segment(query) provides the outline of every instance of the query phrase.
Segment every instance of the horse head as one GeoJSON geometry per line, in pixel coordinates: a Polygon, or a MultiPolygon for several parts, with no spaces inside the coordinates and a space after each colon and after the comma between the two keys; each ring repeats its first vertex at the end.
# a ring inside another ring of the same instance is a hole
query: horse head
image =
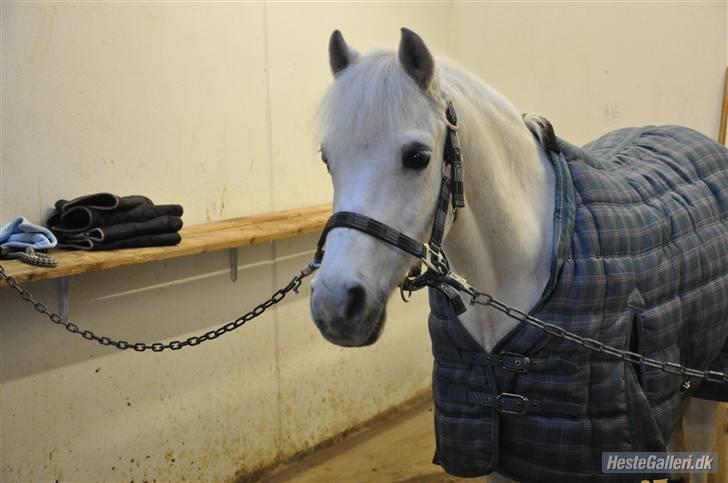
{"type": "MultiPolygon", "coordinates": [[[[335,80],[325,96],[320,110],[322,159],[330,172],[334,188],[333,212],[353,212],[373,218],[417,240],[424,240],[432,225],[442,174],[442,158],[447,129],[444,114],[446,103],[439,93],[433,57],[420,37],[409,29],[403,29],[398,51],[377,51],[361,56],[347,45],[339,30],[332,33],[329,45],[330,64],[335,80]]],[[[312,318],[326,339],[341,346],[363,346],[375,343],[382,331],[386,317],[386,303],[396,287],[419,261],[400,249],[351,228],[342,227],[331,231],[326,238],[326,254],[312,286],[311,305],[312,318]]]]}

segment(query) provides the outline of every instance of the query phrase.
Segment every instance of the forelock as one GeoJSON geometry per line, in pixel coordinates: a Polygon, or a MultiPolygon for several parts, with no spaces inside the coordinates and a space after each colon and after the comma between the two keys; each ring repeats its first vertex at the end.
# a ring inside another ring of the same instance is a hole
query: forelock
{"type": "Polygon", "coordinates": [[[394,51],[376,51],[360,58],[354,63],[341,72],[325,95],[319,109],[319,136],[326,141],[337,139],[346,139],[349,144],[372,144],[396,132],[405,122],[410,127],[431,129],[434,121],[432,114],[436,101],[432,92],[424,93],[402,68],[394,51]]]}

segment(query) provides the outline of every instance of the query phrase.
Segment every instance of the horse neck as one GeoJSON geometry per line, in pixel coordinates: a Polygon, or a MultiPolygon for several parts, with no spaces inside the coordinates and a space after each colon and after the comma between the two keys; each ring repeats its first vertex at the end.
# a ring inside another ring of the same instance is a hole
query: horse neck
{"type": "MultiPolygon", "coordinates": [[[[476,80],[467,78],[451,84],[451,95],[457,107],[465,174],[466,208],[461,210],[446,239],[445,248],[453,268],[479,288],[507,303],[528,310],[538,301],[549,278],[553,240],[554,181],[552,168],[544,150],[523,122],[520,115],[508,101],[495,91],[476,80]]],[[[489,350],[516,325],[515,321],[484,307],[474,306],[460,317],[466,328],[485,349],[489,350]]]]}

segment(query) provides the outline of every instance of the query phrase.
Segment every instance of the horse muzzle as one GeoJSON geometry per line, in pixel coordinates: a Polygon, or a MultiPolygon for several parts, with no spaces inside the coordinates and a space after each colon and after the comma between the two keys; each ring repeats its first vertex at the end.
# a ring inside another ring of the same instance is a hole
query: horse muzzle
{"type": "Polygon", "coordinates": [[[347,347],[361,347],[371,345],[377,341],[382,332],[386,317],[386,301],[385,297],[368,289],[361,284],[340,282],[330,286],[318,277],[312,285],[311,301],[310,305],[312,318],[326,340],[340,346],[347,347]]]}

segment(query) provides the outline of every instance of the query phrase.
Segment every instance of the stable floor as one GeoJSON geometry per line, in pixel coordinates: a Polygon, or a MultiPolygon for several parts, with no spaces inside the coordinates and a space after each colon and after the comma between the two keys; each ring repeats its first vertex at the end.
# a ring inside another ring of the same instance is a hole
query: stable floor
{"type": "Polygon", "coordinates": [[[267,483],[294,482],[298,483],[345,482],[447,482],[474,481],[485,482],[486,478],[474,479],[462,479],[449,476],[431,462],[434,451],[432,401],[426,401],[401,414],[395,418],[386,420],[329,448],[317,452],[313,455],[289,466],[264,480],[267,483]]]}
{"type": "MultiPolygon", "coordinates": [[[[261,483],[326,483],[330,482],[345,483],[393,483],[474,482],[487,483],[486,477],[469,479],[457,478],[447,474],[431,462],[434,450],[432,402],[429,398],[394,417],[386,418],[369,428],[345,439],[341,442],[285,467],[281,470],[263,479],[261,483]]],[[[654,483],[666,483],[666,480],[658,480],[654,483]]]]}

